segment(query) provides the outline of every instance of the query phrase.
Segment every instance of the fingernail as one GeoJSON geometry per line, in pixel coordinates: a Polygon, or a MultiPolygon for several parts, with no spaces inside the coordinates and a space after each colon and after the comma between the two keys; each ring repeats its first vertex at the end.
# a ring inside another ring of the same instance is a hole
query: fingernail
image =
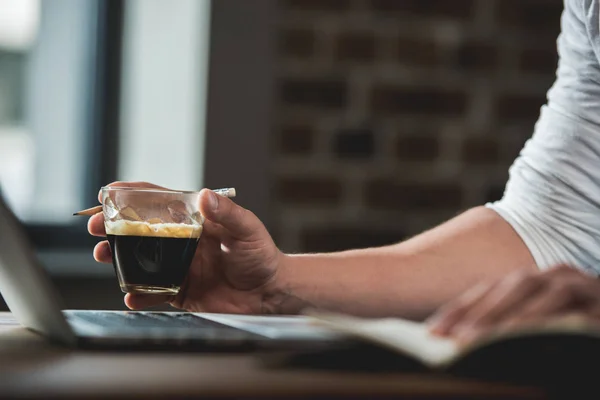
{"type": "Polygon", "coordinates": [[[440,335],[445,335],[446,333],[447,328],[446,327],[447,323],[446,323],[445,319],[436,316],[429,319],[426,323],[430,332],[433,334],[440,335]]]}
{"type": "Polygon", "coordinates": [[[218,207],[218,199],[216,194],[212,192],[209,192],[209,205],[211,210],[215,212],[217,211],[218,207]]]}
{"type": "Polygon", "coordinates": [[[442,330],[438,320],[434,320],[436,321],[427,321],[426,324],[428,328],[429,331],[434,334],[441,334],[443,330],[442,330]]]}

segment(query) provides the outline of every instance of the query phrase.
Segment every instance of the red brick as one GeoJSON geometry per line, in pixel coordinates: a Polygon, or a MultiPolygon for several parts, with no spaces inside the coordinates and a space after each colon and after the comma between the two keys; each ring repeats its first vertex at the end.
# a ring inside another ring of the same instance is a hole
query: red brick
{"type": "Polygon", "coordinates": [[[356,226],[344,227],[340,226],[331,228],[320,228],[308,229],[302,232],[302,252],[328,252],[352,249],[374,247],[396,243],[404,239],[407,235],[399,228],[394,230],[386,229],[378,229],[362,226],[354,227],[356,226]]]}
{"type": "Polygon", "coordinates": [[[466,19],[471,18],[473,14],[475,0],[370,0],[371,8],[375,11],[385,13],[401,13],[414,14],[426,16],[447,17],[466,19]]]}
{"type": "Polygon", "coordinates": [[[284,9],[291,9],[309,11],[327,11],[329,12],[334,11],[338,12],[348,10],[351,6],[351,0],[285,0],[283,5],[284,9]]]}
{"type": "Polygon", "coordinates": [[[334,137],[332,149],[333,153],[339,158],[346,159],[368,159],[374,157],[376,153],[375,138],[375,134],[370,128],[357,128],[341,129],[334,137]]]}
{"type": "Polygon", "coordinates": [[[413,210],[450,209],[457,209],[462,206],[463,198],[462,188],[456,183],[397,183],[383,179],[378,179],[370,182],[366,185],[364,194],[366,203],[371,208],[378,209],[404,211],[413,210]]]}
{"type": "Polygon", "coordinates": [[[320,176],[301,176],[297,177],[288,177],[279,179],[276,185],[276,189],[277,197],[283,202],[288,204],[307,205],[336,205],[340,202],[342,195],[342,188],[340,182],[333,178],[320,176]]]}
{"type": "Polygon", "coordinates": [[[371,61],[374,59],[376,51],[376,41],[374,35],[368,32],[344,32],[337,39],[335,52],[338,59],[342,61],[353,61],[366,62],[371,61]]]}
{"type": "Polygon", "coordinates": [[[498,163],[500,152],[498,143],[491,137],[479,137],[475,138],[468,138],[463,142],[462,149],[462,158],[465,163],[469,165],[481,165],[498,163]]]}
{"type": "Polygon", "coordinates": [[[396,155],[399,160],[404,161],[433,161],[439,157],[439,141],[437,136],[426,134],[423,135],[412,135],[399,137],[396,143],[396,155]]]}
{"type": "Polygon", "coordinates": [[[329,79],[325,78],[315,78],[311,79],[287,79],[281,82],[281,100],[285,103],[293,105],[310,106],[318,108],[339,108],[344,107],[346,103],[347,89],[346,83],[338,78],[329,79]]]}
{"type": "Polygon", "coordinates": [[[456,63],[458,68],[465,70],[490,70],[497,66],[498,60],[498,49],[495,45],[483,43],[466,43],[459,46],[456,53],[456,63]]]}
{"type": "Polygon", "coordinates": [[[315,46],[315,35],[313,31],[309,29],[287,29],[280,33],[280,37],[279,50],[280,54],[297,57],[307,58],[314,54],[315,46]]]}
{"type": "Polygon", "coordinates": [[[371,109],[374,114],[390,114],[394,115],[403,114],[433,115],[440,116],[455,116],[464,114],[467,106],[467,97],[465,92],[446,90],[435,88],[424,87],[420,88],[416,87],[404,87],[384,86],[380,85],[375,87],[371,94],[371,109]]]}
{"type": "Polygon", "coordinates": [[[503,0],[496,2],[497,11],[496,14],[500,25],[512,28],[516,27],[528,31],[534,32],[538,34],[542,33],[551,37],[556,37],[560,30],[560,18],[563,8],[563,2],[560,0],[503,0]]]}
{"type": "Polygon", "coordinates": [[[520,120],[535,121],[539,116],[541,106],[546,103],[545,94],[540,93],[539,95],[530,96],[520,95],[503,95],[496,99],[496,117],[502,122],[508,120],[520,120]]]}
{"type": "Polygon", "coordinates": [[[304,155],[312,152],[314,139],[314,131],[310,125],[290,125],[288,126],[284,126],[281,130],[279,150],[284,154],[295,155],[304,155]]]}
{"type": "Polygon", "coordinates": [[[396,44],[397,52],[397,58],[402,64],[424,66],[434,66],[441,62],[438,46],[432,40],[422,39],[399,38],[396,44]]]}
{"type": "Polygon", "coordinates": [[[550,75],[554,75],[557,67],[558,57],[556,46],[554,48],[548,49],[538,48],[540,49],[526,49],[521,52],[519,56],[519,69],[527,72],[544,73],[550,75]]]}
{"type": "Polygon", "coordinates": [[[516,133],[522,135],[519,141],[515,141],[510,143],[505,149],[505,153],[503,157],[504,161],[511,162],[515,160],[519,155],[525,144],[527,140],[531,138],[532,130],[531,128],[529,129],[525,129],[521,132],[517,131],[516,133]]]}
{"type": "Polygon", "coordinates": [[[484,195],[485,199],[484,200],[485,203],[489,202],[493,202],[502,199],[504,193],[505,185],[492,185],[486,190],[484,195]]]}

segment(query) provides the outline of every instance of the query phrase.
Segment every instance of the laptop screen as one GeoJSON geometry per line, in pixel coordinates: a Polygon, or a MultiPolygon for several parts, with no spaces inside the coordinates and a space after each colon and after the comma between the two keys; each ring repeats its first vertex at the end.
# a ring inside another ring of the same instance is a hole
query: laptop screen
{"type": "Polygon", "coordinates": [[[34,249],[31,245],[20,222],[10,209],[4,199],[0,195],[0,293],[18,321],[25,326],[64,343],[71,343],[76,340],[61,311],[60,300],[45,270],[39,262],[34,249]]]}

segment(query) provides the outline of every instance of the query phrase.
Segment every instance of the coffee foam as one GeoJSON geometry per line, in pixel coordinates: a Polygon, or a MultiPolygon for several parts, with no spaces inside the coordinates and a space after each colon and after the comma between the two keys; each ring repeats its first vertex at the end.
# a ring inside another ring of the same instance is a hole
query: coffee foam
{"type": "Polygon", "coordinates": [[[142,236],[161,237],[184,238],[199,238],[202,232],[202,225],[192,225],[169,223],[160,223],[152,224],[148,222],[120,220],[116,221],[105,221],[105,228],[107,234],[126,236],[142,236]]]}

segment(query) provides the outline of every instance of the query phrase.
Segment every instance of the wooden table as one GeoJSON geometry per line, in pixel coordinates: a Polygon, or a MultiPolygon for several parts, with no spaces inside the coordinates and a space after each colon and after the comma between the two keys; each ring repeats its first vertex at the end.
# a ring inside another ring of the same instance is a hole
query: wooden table
{"type": "Polygon", "coordinates": [[[31,398],[112,398],[163,398],[168,399],[198,397],[207,398],[280,398],[284,397],[303,398],[374,398],[517,398],[522,399],[545,398],[540,389],[511,386],[464,380],[445,376],[392,373],[325,372],[321,371],[265,368],[252,354],[151,353],[131,352],[127,353],[82,351],[52,346],[39,336],[17,325],[8,313],[0,313],[0,398],[26,397],[31,398]]]}

